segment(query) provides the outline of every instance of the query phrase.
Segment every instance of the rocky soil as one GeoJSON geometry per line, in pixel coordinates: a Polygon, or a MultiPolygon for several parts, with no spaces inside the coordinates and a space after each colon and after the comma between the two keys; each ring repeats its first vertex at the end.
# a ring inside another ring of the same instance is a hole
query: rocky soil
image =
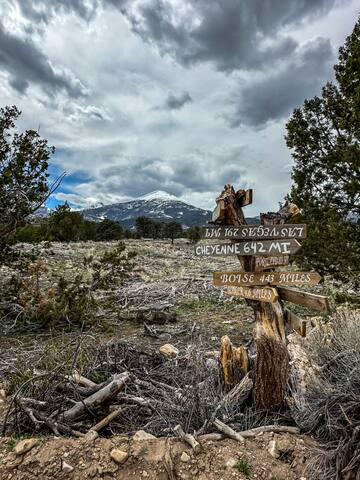
{"type": "Polygon", "coordinates": [[[265,433],[245,442],[244,445],[229,439],[202,442],[202,450],[197,454],[179,440],[171,438],[153,438],[138,431],[133,437],[117,436],[106,438],[79,439],[50,437],[46,438],[37,438],[15,441],[11,439],[0,439],[0,480],[55,480],[116,479],[120,480],[131,479],[165,480],[172,479],[225,480],[229,479],[304,480],[302,473],[308,457],[308,447],[313,443],[310,439],[288,434],[277,434],[265,433]]]}

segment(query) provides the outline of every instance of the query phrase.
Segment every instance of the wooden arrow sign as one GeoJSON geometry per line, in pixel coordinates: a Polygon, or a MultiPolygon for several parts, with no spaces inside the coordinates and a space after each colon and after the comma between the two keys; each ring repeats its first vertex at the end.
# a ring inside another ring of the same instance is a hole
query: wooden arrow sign
{"type": "Polygon", "coordinates": [[[280,287],[278,290],[281,299],[295,304],[303,306],[307,308],[322,311],[328,312],[330,309],[328,298],[324,296],[319,295],[301,291],[294,289],[284,287],[280,287]]]}
{"type": "Polygon", "coordinates": [[[260,271],[281,266],[285,266],[289,264],[289,257],[288,255],[285,255],[281,256],[263,256],[255,257],[255,271],[260,271]]]}
{"type": "Polygon", "coordinates": [[[250,287],[234,286],[230,286],[225,291],[228,295],[241,297],[252,300],[255,300],[268,303],[273,303],[277,301],[279,297],[276,289],[269,287],[250,287]]]}
{"type": "Polygon", "coordinates": [[[236,243],[230,243],[198,245],[195,248],[195,254],[199,256],[209,256],[213,255],[217,256],[226,255],[255,255],[284,254],[293,254],[297,252],[301,246],[300,243],[293,239],[288,240],[274,240],[256,241],[236,243]]]}
{"type": "Polygon", "coordinates": [[[318,284],[321,278],[318,273],[302,272],[270,272],[266,273],[260,272],[213,272],[213,282],[215,286],[229,285],[240,286],[265,285],[269,284],[274,285],[309,285],[318,284]]]}
{"type": "Polygon", "coordinates": [[[249,239],[260,239],[264,240],[271,239],[302,239],[306,238],[306,224],[284,224],[282,225],[253,225],[231,226],[220,226],[218,227],[214,226],[202,227],[201,234],[202,238],[211,239],[240,239],[244,240],[249,239]]]}

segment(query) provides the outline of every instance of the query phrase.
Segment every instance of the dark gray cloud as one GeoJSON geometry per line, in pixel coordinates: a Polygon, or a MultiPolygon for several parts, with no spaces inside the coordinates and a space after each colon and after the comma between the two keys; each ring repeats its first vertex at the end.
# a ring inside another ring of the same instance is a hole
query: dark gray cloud
{"type": "Polygon", "coordinates": [[[111,193],[115,191],[121,192],[123,196],[136,197],[153,190],[161,189],[177,196],[182,196],[185,191],[195,191],[201,193],[221,189],[225,183],[239,181],[247,177],[247,168],[239,165],[239,153],[244,151],[244,147],[228,151],[223,151],[217,154],[211,154],[199,151],[193,154],[169,160],[157,157],[148,158],[140,157],[126,157],[114,165],[101,169],[97,180],[89,185],[89,191],[96,192],[111,193]]]}
{"type": "Polygon", "coordinates": [[[183,92],[177,95],[175,95],[170,93],[166,99],[165,104],[166,109],[171,110],[178,110],[182,108],[185,104],[190,103],[194,100],[193,99],[188,92],[183,92]]]}
{"type": "Polygon", "coordinates": [[[54,15],[64,14],[72,12],[87,21],[89,21],[95,14],[99,5],[99,0],[19,0],[11,0],[17,4],[24,17],[34,22],[47,24],[54,15]]]}
{"type": "Polygon", "coordinates": [[[334,56],[329,39],[319,38],[303,46],[290,61],[281,68],[265,76],[261,79],[249,82],[245,87],[240,87],[240,94],[235,94],[231,102],[235,104],[235,110],[227,118],[229,125],[235,128],[242,124],[254,127],[263,127],[268,122],[288,115],[294,107],[300,106],[309,94],[313,95],[320,92],[325,79],[330,79],[334,56]]]}
{"type": "Polygon", "coordinates": [[[61,91],[65,91],[68,95],[75,98],[85,96],[86,90],[82,83],[68,72],[53,67],[47,58],[37,47],[30,38],[22,38],[6,30],[0,21],[0,68],[8,73],[10,77],[9,80],[10,85],[20,93],[24,93],[31,82],[41,86],[46,93],[51,96],[61,91]]]}
{"type": "Polygon", "coordinates": [[[118,6],[120,10],[128,19],[134,32],[140,35],[144,41],[154,44],[162,54],[170,54],[180,63],[186,66],[200,62],[211,62],[220,70],[227,71],[249,69],[262,69],[276,61],[290,56],[298,46],[296,41],[280,31],[300,23],[308,21],[331,10],[340,0],[227,0],[184,0],[181,9],[173,3],[163,0],[115,1],[103,0],[118,6]]]}

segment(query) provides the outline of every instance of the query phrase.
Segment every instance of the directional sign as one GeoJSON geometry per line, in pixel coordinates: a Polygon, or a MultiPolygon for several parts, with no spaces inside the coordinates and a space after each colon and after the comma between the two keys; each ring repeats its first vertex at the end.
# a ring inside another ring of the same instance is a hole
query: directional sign
{"type": "Polygon", "coordinates": [[[302,272],[269,272],[265,273],[261,272],[213,272],[213,282],[215,286],[229,285],[234,286],[244,286],[265,285],[269,284],[274,285],[309,285],[318,284],[321,278],[318,273],[302,272]]]}
{"type": "Polygon", "coordinates": [[[211,239],[265,239],[302,239],[306,238],[306,224],[284,224],[282,225],[253,225],[231,226],[210,226],[202,228],[201,232],[202,238],[211,239]]]}
{"type": "Polygon", "coordinates": [[[284,255],[282,256],[264,256],[256,257],[255,260],[255,271],[260,271],[265,270],[271,268],[282,266],[285,266],[289,264],[289,257],[288,255],[284,255]]]}
{"type": "Polygon", "coordinates": [[[279,297],[276,289],[269,287],[251,287],[233,286],[229,286],[225,292],[229,295],[234,296],[238,296],[249,299],[254,300],[260,301],[262,302],[273,303],[277,301],[279,297]]]}
{"type": "Polygon", "coordinates": [[[307,308],[322,311],[328,312],[330,309],[328,298],[324,296],[319,295],[301,291],[294,289],[284,287],[280,287],[278,290],[281,299],[307,308]]]}
{"type": "Polygon", "coordinates": [[[236,243],[210,244],[202,245],[200,244],[195,247],[195,254],[199,256],[209,256],[213,255],[217,256],[226,255],[258,255],[281,254],[293,254],[297,252],[301,245],[295,240],[292,239],[288,240],[275,240],[255,241],[236,243]]]}

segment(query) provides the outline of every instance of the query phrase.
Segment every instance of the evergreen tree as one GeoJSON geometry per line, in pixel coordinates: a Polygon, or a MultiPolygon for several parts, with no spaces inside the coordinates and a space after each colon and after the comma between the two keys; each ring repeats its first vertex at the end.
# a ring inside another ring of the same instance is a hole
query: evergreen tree
{"type": "Polygon", "coordinates": [[[288,122],[286,140],[295,162],[292,175],[293,185],[290,196],[292,201],[302,209],[302,220],[309,225],[308,239],[304,244],[301,254],[302,263],[313,265],[324,273],[329,272],[340,278],[358,278],[360,261],[360,69],[360,18],[353,31],[339,51],[339,62],[334,66],[336,83],[328,83],[323,87],[321,95],[305,101],[303,106],[294,110],[292,117],[288,122]]]}
{"type": "Polygon", "coordinates": [[[104,219],[103,221],[99,222],[96,226],[95,240],[107,241],[116,240],[121,240],[124,236],[124,232],[122,227],[120,223],[109,219],[104,219]]]}
{"type": "Polygon", "coordinates": [[[167,223],[164,224],[164,237],[166,238],[170,238],[171,240],[171,244],[174,244],[174,239],[177,238],[181,237],[183,233],[182,225],[174,221],[171,222],[167,223]]]}
{"type": "Polygon", "coordinates": [[[36,131],[28,130],[23,133],[14,132],[16,121],[21,113],[14,105],[13,107],[0,108],[0,239],[3,239],[18,228],[26,223],[27,217],[39,208],[61,181],[61,177],[51,188],[48,184],[48,164],[50,156],[54,153],[54,147],[49,147],[46,140],[42,139],[36,131]]]}
{"type": "Polygon", "coordinates": [[[191,243],[196,244],[201,238],[200,227],[196,226],[192,227],[190,227],[186,232],[186,236],[190,241],[191,243]]]}

